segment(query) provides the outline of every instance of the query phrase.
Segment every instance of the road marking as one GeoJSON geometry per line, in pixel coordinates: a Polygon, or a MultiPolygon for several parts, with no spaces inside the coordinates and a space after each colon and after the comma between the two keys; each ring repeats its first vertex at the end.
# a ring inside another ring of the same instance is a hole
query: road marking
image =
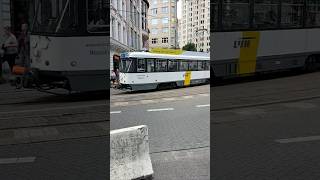
{"type": "Polygon", "coordinates": [[[208,94],[199,94],[199,96],[207,97],[211,95],[208,94]]]}
{"type": "Polygon", "coordinates": [[[173,108],[163,108],[161,109],[149,109],[146,111],[151,112],[165,111],[171,111],[175,109],[173,108]]]}
{"type": "Polygon", "coordinates": [[[193,98],[193,96],[183,96],[184,99],[189,99],[193,98]]]}
{"type": "Polygon", "coordinates": [[[173,101],[177,99],[175,98],[162,98],[162,100],[167,101],[173,101]]]}
{"type": "Polygon", "coordinates": [[[195,106],[199,108],[204,107],[209,107],[210,105],[211,104],[207,104],[203,105],[197,105],[195,106]]]}
{"type": "Polygon", "coordinates": [[[31,163],[35,161],[36,157],[23,157],[21,158],[1,158],[0,160],[0,164],[12,164],[27,163],[31,163]]]}
{"type": "Polygon", "coordinates": [[[140,101],[143,105],[144,104],[154,103],[156,101],[154,100],[142,100],[140,101]]]}
{"type": "Polygon", "coordinates": [[[129,102],[117,102],[113,104],[116,106],[125,106],[129,104],[129,102]]]}
{"type": "Polygon", "coordinates": [[[288,143],[301,142],[314,141],[318,141],[320,140],[320,136],[308,136],[306,137],[298,137],[294,138],[280,139],[275,140],[276,142],[281,143],[288,143]]]}
{"type": "Polygon", "coordinates": [[[110,114],[119,114],[123,111],[111,111],[110,114]]]}

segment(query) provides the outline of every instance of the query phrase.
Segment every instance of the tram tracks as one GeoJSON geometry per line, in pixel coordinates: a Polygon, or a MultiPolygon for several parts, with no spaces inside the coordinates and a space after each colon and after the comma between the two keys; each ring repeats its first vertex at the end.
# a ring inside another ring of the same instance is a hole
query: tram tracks
{"type": "Polygon", "coordinates": [[[275,101],[269,101],[258,103],[245,104],[232,106],[217,108],[214,107],[214,104],[210,111],[213,112],[226,111],[230,110],[239,109],[255,107],[271,105],[277,104],[290,103],[304,101],[316,99],[320,99],[320,95],[316,95],[318,96],[312,96],[297,98],[288,99],[275,101]]]}
{"type": "Polygon", "coordinates": [[[48,113],[43,115],[22,115],[6,117],[0,117],[0,145],[17,144],[43,142],[60,140],[71,139],[106,136],[109,132],[110,122],[109,116],[107,115],[106,111],[98,111],[65,113],[55,114],[48,113]]]}

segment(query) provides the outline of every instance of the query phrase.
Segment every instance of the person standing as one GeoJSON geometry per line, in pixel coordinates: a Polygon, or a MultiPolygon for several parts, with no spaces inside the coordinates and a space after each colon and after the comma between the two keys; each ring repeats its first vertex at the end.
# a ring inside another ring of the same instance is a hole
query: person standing
{"type": "Polygon", "coordinates": [[[19,47],[19,56],[21,59],[22,66],[27,67],[29,67],[29,55],[28,57],[29,51],[29,42],[28,25],[25,23],[24,22],[21,26],[21,31],[20,35],[18,39],[19,47]]]}
{"type": "Polygon", "coordinates": [[[2,63],[6,62],[7,61],[10,67],[11,73],[13,69],[13,67],[15,64],[15,60],[18,54],[18,43],[16,38],[14,34],[12,33],[11,32],[10,27],[6,26],[5,28],[4,26],[5,40],[3,45],[2,43],[2,48],[4,51],[3,59],[2,63]]]}

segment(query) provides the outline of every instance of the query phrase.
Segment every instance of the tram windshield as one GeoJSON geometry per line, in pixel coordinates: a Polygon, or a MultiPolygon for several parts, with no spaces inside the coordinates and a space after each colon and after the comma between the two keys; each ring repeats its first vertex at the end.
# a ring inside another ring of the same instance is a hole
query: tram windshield
{"type": "Polygon", "coordinates": [[[109,12],[107,9],[107,0],[89,0],[85,1],[73,0],[33,0],[32,7],[34,16],[32,24],[32,32],[39,33],[44,33],[71,34],[76,34],[88,32],[92,33],[103,32],[101,33],[107,32],[109,27],[107,24],[107,13],[109,12]]]}
{"type": "Polygon", "coordinates": [[[136,62],[135,59],[129,58],[125,58],[121,59],[121,61],[120,72],[127,73],[131,72],[135,72],[136,70],[136,64],[135,66],[136,62]]]}
{"type": "Polygon", "coordinates": [[[70,33],[77,30],[79,26],[78,9],[77,10],[78,0],[35,0],[34,7],[35,14],[34,15],[33,27],[32,32],[58,33],[70,33]]]}

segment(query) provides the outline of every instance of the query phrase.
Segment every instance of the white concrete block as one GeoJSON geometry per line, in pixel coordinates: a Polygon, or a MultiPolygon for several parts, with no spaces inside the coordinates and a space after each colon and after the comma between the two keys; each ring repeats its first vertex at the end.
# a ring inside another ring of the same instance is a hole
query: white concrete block
{"type": "Polygon", "coordinates": [[[152,176],[153,170],[149,152],[148,129],[145,125],[122,129],[114,130],[110,132],[110,180],[128,180],[152,176]]]}

